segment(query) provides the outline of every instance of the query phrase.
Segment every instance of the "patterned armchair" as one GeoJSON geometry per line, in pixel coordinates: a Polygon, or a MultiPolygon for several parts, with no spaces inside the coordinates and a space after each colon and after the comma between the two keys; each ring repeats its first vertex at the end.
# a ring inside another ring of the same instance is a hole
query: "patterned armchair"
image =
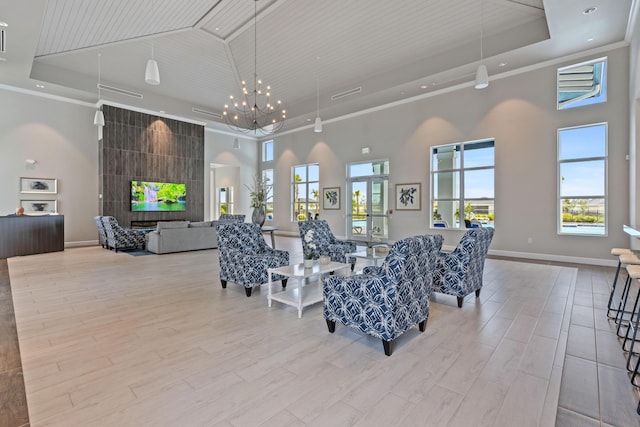
{"type": "Polygon", "coordinates": [[[104,226],[106,237],[107,247],[116,251],[119,249],[130,248],[145,248],[145,239],[146,235],[144,231],[140,230],[130,229],[121,227],[113,216],[103,216],[102,221],[104,226]]]}
{"type": "Polygon", "coordinates": [[[221,214],[219,218],[219,220],[235,220],[239,222],[244,222],[245,218],[245,214],[221,214]]]}
{"type": "Polygon", "coordinates": [[[107,239],[106,234],[102,220],[102,217],[98,216],[95,216],[94,219],[95,222],[98,230],[99,236],[99,243],[103,248],[107,248],[107,239]]]}
{"type": "Polygon", "coordinates": [[[435,292],[456,296],[458,307],[462,307],[463,300],[465,296],[475,291],[477,297],[479,297],[483,281],[483,271],[486,257],[494,232],[494,228],[474,228],[466,231],[454,251],[450,253],[441,252],[438,258],[434,279],[433,290],[435,292]]]}
{"type": "Polygon", "coordinates": [[[307,243],[305,240],[306,233],[310,230],[314,230],[313,238],[313,242],[316,246],[314,253],[314,259],[318,259],[322,255],[330,256],[332,261],[351,264],[351,270],[353,271],[356,261],[355,257],[349,257],[349,261],[345,255],[356,251],[356,244],[353,242],[337,240],[330,229],[326,220],[313,220],[311,221],[298,221],[300,236],[301,236],[303,253],[307,253],[307,243]]]}
{"type": "Polygon", "coordinates": [[[429,313],[429,304],[432,282],[432,275],[443,240],[442,236],[421,235],[403,239],[395,243],[380,267],[366,267],[362,274],[343,277],[330,275],[326,280],[323,288],[324,302],[324,314],[330,333],[335,332],[335,323],[339,322],[382,340],[385,353],[389,357],[392,352],[392,344],[395,339],[417,323],[420,331],[424,331],[429,313]]]}
{"type": "MultiPolygon", "coordinates": [[[[267,269],[289,265],[289,253],[286,251],[273,249],[266,244],[259,225],[251,223],[221,223],[216,225],[218,236],[221,287],[226,288],[227,280],[245,287],[246,296],[250,297],[254,286],[268,283],[268,276],[267,269]]],[[[273,275],[273,281],[281,280],[284,289],[286,286],[287,278],[279,275],[273,275]]]]}

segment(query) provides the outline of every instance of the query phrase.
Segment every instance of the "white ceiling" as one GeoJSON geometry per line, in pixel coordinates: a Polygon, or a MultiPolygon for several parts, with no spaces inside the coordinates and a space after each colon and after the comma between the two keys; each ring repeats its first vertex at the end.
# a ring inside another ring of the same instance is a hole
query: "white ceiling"
{"type": "Polygon", "coordinates": [[[394,1],[376,0],[219,0],[0,0],[0,20],[7,23],[6,53],[0,55],[0,83],[36,90],[35,85],[43,83],[45,92],[90,102],[97,102],[98,53],[101,53],[101,83],[142,94],[142,100],[103,90],[103,100],[206,122],[210,118],[192,111],[193,107],[220,114],[230,94],[240,95],[240,81],[254,79],[254,5],[257,9],[257,75],[271,86],[274,97],[283,100],[288,112],[287,128],[310,124],[316,113],[316,83],[320,85],[320,116],[329,119],[450,86],[472,81],[480,59],[482,33],[483,60],[492,76],[570,54],[625,41],[632,15],[637,13],[639,0],[411,0],[394,1]],[[151,86],[144,82],[145,63],[151,56],[152,47],[160,69],[161,85],[151,86]],[[357,94],[332,101],[332,95],[359,87],[363,89],[357,94]],[[593,5],[599,9],[588,16],[582,12],[593,5]]]}

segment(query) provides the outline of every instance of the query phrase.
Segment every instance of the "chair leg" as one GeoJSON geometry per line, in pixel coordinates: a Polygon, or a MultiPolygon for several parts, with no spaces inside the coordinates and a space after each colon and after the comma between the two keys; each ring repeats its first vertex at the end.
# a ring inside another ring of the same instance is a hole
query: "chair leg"
{"type": "Polygon", "coordinates": [[[254,288],[250,287],[245,287],[245,292],[247,297],[250,297],[252,293],[252,289],[254,288]]]}
{"type": "Polygon", "coordinates": [[[420,332],[424,332],[426,327],[426,325],[428,318],[426,318],[418,324],[420,332]]]}
{"type": "Polygon", "coordinates": [[[392,347],[393,341],[390,341],[382,340],[384,351],[386,356],[391,356],[392,352],[392,347]]]}
{"type": "Polygon", "coordinates": [[[477,289],[475,292],[476,297],[477,299],[480,295],[480,293],[481,289],[477,289]]]}
{"type": "Polygon", "coordinates": [[[330,333],[334,333],[335,331],[335,322],[328,319],[326,319],[326,324],[327,322],[328,329],[330,333]]]}
{"type": "Polygon", "coordinates": [[[463,304],[463,301],[464,297],[457,297],[457,302],[458,308],[461,308],[463,304]]]}
{"type": "Polygon", "coordinates": [[[619,260],[615,275],[613,282],[612,287],[609,298],[608,303],[607,317],[612,318],[616,317],[611,315],[611,311],[613,310],[612,304],[618,279],[622,264],[620,260],[619,260]]]}
{"type": "Polygon", "coordinates": [[[223,289],[226,289],[227,285],[227,280],[225,280],[221,279],[220,282],[221,280],[221,285],[223,289]]]}
{"type": "Polygon", "coordinates": [[[282,282],[282,288],[285,289],[286,289],[286,287],[288,279],[284,278],[286,279],[282,279],[281,284],[282,282]]]}

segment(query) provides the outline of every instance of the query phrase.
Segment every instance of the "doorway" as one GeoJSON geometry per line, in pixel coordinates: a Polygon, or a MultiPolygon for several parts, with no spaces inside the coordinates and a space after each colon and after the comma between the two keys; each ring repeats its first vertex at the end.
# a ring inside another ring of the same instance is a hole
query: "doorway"
{"type": "Polygon", "coordinates": [[[347,234],[350,239],[363,241],[370,245],[376,242],[388,239],[388,209],[389,205],[388,174],[388,161],[365,162],[349,164],[349,175],[347,189],[350,199],[351,209],[347,209],[347,234]]]}

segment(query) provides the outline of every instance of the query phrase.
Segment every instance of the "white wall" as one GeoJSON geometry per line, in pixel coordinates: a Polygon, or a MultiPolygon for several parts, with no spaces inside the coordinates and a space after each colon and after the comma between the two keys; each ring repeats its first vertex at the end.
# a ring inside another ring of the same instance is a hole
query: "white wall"
{"type": "Polygon", "coordinates": [[[95,108],[23,93],[0,89],[1,102],[0,111],[0,203],[0,216],[13,212],[21,199],[58,199],[58,213],[65,215],[65,241],[68,245],[97,241],[97,232],[93,217],[98,213],[98,145],[97,128],[92,124],[95,108]],[[50,196],[40,195],[24,195],[19,192],[19,177],[58,178],[58,194],[50,196]],[[24,162],[28,157],[38,162],[31,167],[24,162]]]}
{"type": "MultiPolygon", "coordinates": [[[[608,52],[608,103],[560,111],[556,109],[556,71],[558,67],[606,55],[594,55],[509,77],[493,80],[486,90],[476,90],[471,87],[331,123],[325,123],[323,134],[314,134],[311,128],[275,137],[275,214],[280,226],[293,233],[297,232],[297,224],[290,221],[290,169],[293,165],[312,162],[320,163],[320,187],[339,186],[345,191],[346,163],[362,160],[390,159],[390,183],[422,182],[422,211],[395,212],[390,222],[390,239],[395,240],[409,235],[437,231],[429,229],[429,154],[430,146],[495,137],[496,150],[495,189],[496,209],[495,216],[496,232],[492,246],[492,253],[572,261],[610,262],[610,247],[629,245],[621,226],[629,221],[629,166],[627,161],[629,134],[629,49],[623,48],[608,52]],[[581,125],[608,121],[609,127],[609,233],[608,237],[560,236],[556,233],[557,190],[556,149],[558,128],[581,125]],[[372,147],[369,155],[360,154],[363,146],[372,147]],[[529,236],[533,238],[533,244],[527,244],[529,236]]],[[[345,207],[339,211],[322,211],[321,216],[329,221],[336,235],[346,236],[345,207]]],[[[445,235],[445,245],[456,245],[462,231],[437,229],[445,235]]]]}
{"type": "Polygon", "coordinates": [[[205,151],[204,155],[205,161],[205,213],[204,218],[211,218],[211,199],[212,193],[210,175],[211,165],[225,165],[239,168],[239,175],[232,184],[235,190],[235,202],[234,211],[238,214],[246,214],[245,222],[250,220],[252,209],[250,205],[250,199],[245,185],[251,186],[258,166],[258,144],[254,139],[238,137],[240,141],[240,149],[233,149],[233,143],[235,136],[215,132],[206,128],[205,135],[205,151]]]}
{"type": "MultiPolygon", "coordinates": [[[[4,89],[0,88],[1,101],[0,108],[0,212],[0,216],[14,212],[22,196],[19,192],[19,177],[58,178],[58,211],[65,216],[65,246],[97,244],[97,232],[93,217],[98,215],[98,130],[93,124],[94,107],[4,89]],[[35,159],[38,163],[31,167],[24,162],[28,158],[35,159]]],[[[235,186],[239,190],[252,182],[257,166],[257,142],[252,139],[241,139],[241,150],[233,150],[233,136],[205,131],[205,207],[204,218],[210,218],[210,190],[209,163],[215,163],[240,167],[240,175],[235,186]]],[[[239,210],[250,216],[249,198],[246,191],[240,191],[239,210]]],[[[37,195],[43,200],[51,197],[37,195]]],[[[29,198],[37,198],[32,195],[25,195],[29,198]]]]}

